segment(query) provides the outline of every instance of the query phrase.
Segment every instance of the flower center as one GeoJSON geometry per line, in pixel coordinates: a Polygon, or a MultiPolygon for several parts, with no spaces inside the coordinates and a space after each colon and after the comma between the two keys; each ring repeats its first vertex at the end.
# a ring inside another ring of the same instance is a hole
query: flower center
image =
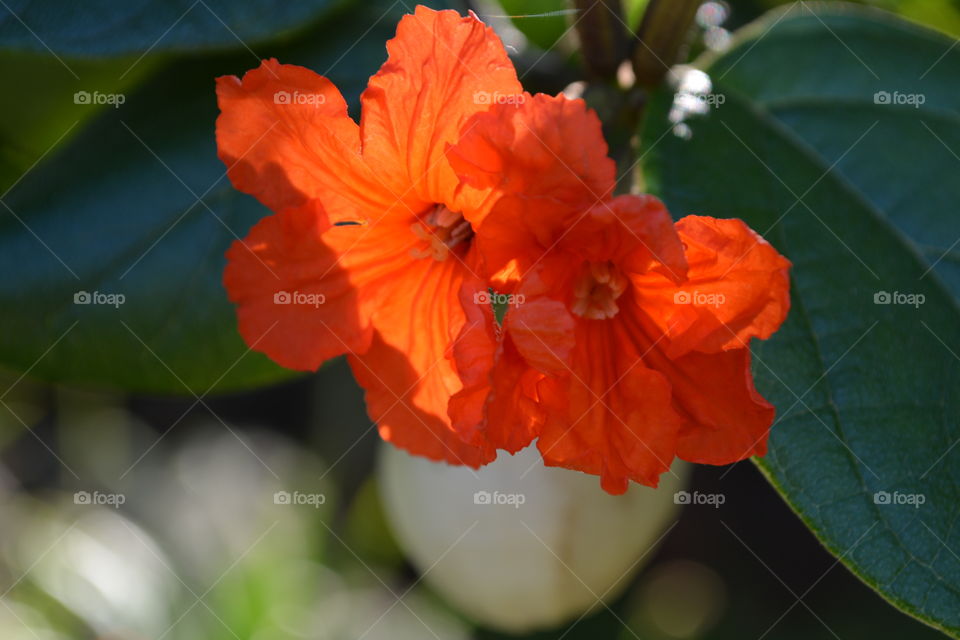
{"type": "Polygon", "coordinates": [[[585,265],[582,272],[575,282],[572,311],[579,316],[589,319],[607,319],[615,317],[619,310],[616,300],[621,296],[628,286],[629,282],[617,266],[609,261],[604,262],[590,262],[585,265]]]}
{"type": "Polygon", "coordinates": [[[412,249],[411,254],[416,258],[422,258],[431,257],[437,261],[444,261],[452,250],[458,247],[465,247],[474,234],[470,223],[466,221],[461,213],[452,211],[442,204],[438,204],[421,216],[411,225],[411,229],[415,236],[424,241],[427,245],[412,249]]]}

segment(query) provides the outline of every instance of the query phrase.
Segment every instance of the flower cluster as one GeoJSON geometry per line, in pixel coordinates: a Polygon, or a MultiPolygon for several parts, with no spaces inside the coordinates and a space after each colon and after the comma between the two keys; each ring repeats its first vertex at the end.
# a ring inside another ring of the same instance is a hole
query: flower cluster
{"type": "Polygon", "coordinates": [[[653,487],[675,458],[720,465],[763,453],[775,410],[755,391],[750,370],[749,340],[771,336],[788,312],[788,261],[740,220],[689,216],[674,223],[661,201],[649,195],[613,195],[616,175],[597,117],[581,100],[525,94],[499,38],[476,17],[419,7],[400,21],[386,61],[362,95],[360,125],[349,117],[344,99],[331,81],[304,68],[267,60],[244,76],[218,79],[217,148],[235,187],[256,197],[273,211],[229,250],[224,281],[246,343],[288,369],[314,370],[329,358],[346,354],[382,438],[414,454],[475,467],[492,461],[500,448],[513,453],[536,441],[544,463],[599,475],[604,490],[622,494],[631,480],[653,487]],[[310,99],[277,100],[276,95],[306,96],[310,99]]]}

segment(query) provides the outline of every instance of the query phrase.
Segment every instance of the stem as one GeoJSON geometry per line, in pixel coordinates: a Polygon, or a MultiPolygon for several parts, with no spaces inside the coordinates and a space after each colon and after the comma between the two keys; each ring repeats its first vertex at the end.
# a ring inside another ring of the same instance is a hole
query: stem
{"type": "Polygon", "coordinates": [[[605,80],[614,78],[620,63],[626,56],[626,35],[621,4],[620,0],[574,0],[573,3],[577,10],[575,27],[578,35],[585,66],[592,76],[605,80]]]}
{"type": "Polygon", "coordinates": [[[678,61],[681,48],[686,41],[697,10],[701,0],[650,0],[637,33],[639,40],[633,55],[633,64],[637,84],[641,86],[652,87],[659,83],[672,65],[678,61]]]}

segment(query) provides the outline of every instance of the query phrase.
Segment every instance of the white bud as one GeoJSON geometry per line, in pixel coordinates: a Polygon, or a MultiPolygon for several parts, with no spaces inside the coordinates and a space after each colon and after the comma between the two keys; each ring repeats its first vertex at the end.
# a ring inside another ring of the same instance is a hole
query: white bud
{"type": "Polygon", "coordinates": [[[515,633],[557,626],[617,597],[639,568],[652,557],[654,548],[677,517],[674,493],[685,487],[689,466],[678,461],[661,479],[659,490],[632,484],[625,495],[612,496],[601,490],[598,477],[564,469],[545,467],[534,445],[513,456],[502,452],[496,461],[478,470],[435,463],[384,444],[379,465],[379,481],[387,515],[397,539],[426,582],[458,608],[481,624],[515,633]]]}

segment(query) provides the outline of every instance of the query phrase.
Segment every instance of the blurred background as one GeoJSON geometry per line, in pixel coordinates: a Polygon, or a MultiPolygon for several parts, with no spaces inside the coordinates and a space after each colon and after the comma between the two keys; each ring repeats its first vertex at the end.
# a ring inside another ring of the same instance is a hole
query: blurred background
{"type": "MultiPolygon", "coordinates": [[[[29,24],[45,21],[42,8],[0,1],[0,69],[4,82],[0,191],[28,209],[36,199],[81,219],[50,243],[57,249],[92,242],[93,257],[67,261],[80,272],[129,254],[95,234],[102,218],[119,215],[159,224],[158,206],[182,212],[186,223],[160,240],[184,253],[209,252],[205,262],[162,263],[156,250],[129,267],[131,289],[159,291],[151,279],[167,269],[167,290],[183,287],[177,314],[161,314],[145,305],[123,324],[106,314],[76,329],[85,340],[101,339],[103,357],[79,356],[69,341],[43,354],[23,349],[20,368],[0,374],[0,639],[184,639],[507,638],[458,612],[418,577],[387,525],[376,475],[378,439],[349,370],[339,359],[310,376],[260,375],[266,365],[239,348],[232,367],[208,361],[207,344],[188,355],[168,355],[161,344],[184,339],[183,324],[212,341],[240,344],[230,320],[212,319],[195,301],[211,296],[229,310],[219,285],[223,246],[207,247],[206,232],[224,222],[192,202],[150,157],[152,180],[103,186],[92,177],[108,173],[119,182],[135,176],[125,153],[155,151],[198,199],[221,212],[220,199],[241,198],[224,218],[240,237],[263,212],[250,198],[231,193],[215,158],[213,77],[244,72],[266,56],[308,66],[333,78],[356,111],[358,95],[385,57],[383,45],[407,7],[401,2],[250,3],[251,11],[238,13],[243,30],[205,4],[162,3],[167,21],[143,18],[151,3],[134,10],[91,1],[82,20],[60,15],[49,29],[60,45],[49,50],[29,24]],[[98,79],[99,90],[124,96],[125,110],[65,107],[50,94],[86,90],[66,73],[98,79]],[[24,174],[61,137],[72,146],[41,171],[24,174]],[[139,393],[109,392],[111,380],[137,370],[139,393]],[[180,284],[181,274],[203,268],[200,284],[180,284]],[[294,491],[317,498],[299,505],[284,502],[294,491]],[[272,24],[255,20],[267,6],[272,24]],[[213,374],[186,374],[208,365],[213,374]],[[150,334],[156,353],[139,339],[150,334]],[[136,139],[116,126],[120,117],[136,139]]],[[[893,609],[828,554],[748,461],[726,468],[696,467],[690,490],[727,496],[723,506],[689,505],[620,598],[575,623],[525,637],[677,639],[943,637],[893,609]]],[[[527,90],[556,93],[581,77],[569,13],[559,1],[472,2],[479,16],[494,25],[510,48],[527,90]]],[[[730,46],[730,33],[780,2],[740,0],[703,3],[692,53],[730,46]]],[[[875,0],[869,3],[955,35],[960,34],[960,3],[943,0],[875,0]]],[[[18,321],[3,317],[4,352],[17,354],[18,321]]],[[[638,21],[644,2],[628,2],[628,21],[638,21]]],[[[37,303],[37,323],[47,322],[48,305],[37,303]]],[[[0,231],[19,224],[1,211],[0,231]]],[[[44,267],[37,270],[38,289],[44,288],[44,267]]]]}

